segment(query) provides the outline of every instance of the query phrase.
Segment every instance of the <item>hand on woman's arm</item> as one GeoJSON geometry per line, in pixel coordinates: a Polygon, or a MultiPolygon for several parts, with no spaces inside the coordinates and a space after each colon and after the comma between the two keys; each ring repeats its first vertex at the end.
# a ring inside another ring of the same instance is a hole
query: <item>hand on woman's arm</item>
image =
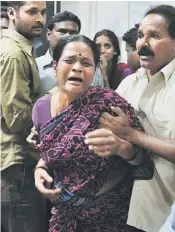
{"type": "Polygon", "coordinates": [[[114,108],[113,106],[112,111],[118,114],[117,118],[106,113],[103,114],[100,120],[101,127],[110,129],[114,134],[123,139],[139,146],[154,153],[155,154],[171,162],[175,162],[175,139],[170,139],[160,138],[153,136],[147,134],[143,132],[131,127],[125,114],[118,108],[114,108]]]}
{"type": "Polygon", "coordinates": [[[52,177],[49,175],[47,170],[48,170],[47,166],[43,160],[41,159],[40,159],[35,169],[34,174],[35,181],[35,185],[38,190],[44,197],[49,199],[52,200],[56,199],[61,192],[61,190],[60,188],[52,189],[50,188],[53,181],[52,177]]]}
{"type": "Polygon", "coordinates": [[[135,151],[131,143],[119,138],[116,136],[109,130],[101,128],[102,129],[97,129],[93,131],[88,133],[85,137],[86,137],[85,142],[89,147],[89,149],[94,151],[98,156],[104,157],[112,155],[117,155],[119,156],[128,162],[133,165],[139,165],[142,160],[142,154],[140,151],[135,154],[135,151]]]}

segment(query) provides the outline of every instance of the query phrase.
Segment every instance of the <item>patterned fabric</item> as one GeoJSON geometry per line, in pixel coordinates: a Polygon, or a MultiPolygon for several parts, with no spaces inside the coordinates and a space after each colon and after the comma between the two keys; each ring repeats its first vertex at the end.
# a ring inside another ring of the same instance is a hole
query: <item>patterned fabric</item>
{"type": "Polygon", "coordinates": [[[140,124],[134,113],[134,110],[126,101],[113,91],[112,91],[98,87],[90,87],[84,96],[74,102],[64,109],[60,115],[47,122],[44,127],[40,132],[40,140],[41,138],[40,148],[41,156],[48,166],[53,166],[55,171],[55,185],[61,179],[62,182],[66,189],[74,193],[83,193],[94,195],[104,183],[107,173],[116,165],[118,158],[117,156],[113,156],[105,158],[102,158],[94,154],[91,150],[90,152],[88,146],[84,144],[85,134],[97,128],[99,117],[101,113],[109,110],[110,106],[118,106],[125,112],[129,119],[132,126],[140,128],[140,124]]]}
{"type": "Polygon", "coordinates": [[[32,109],[33,105],[39,97],[41,97],[40,81],[38,72],[35,60],[32,54],[32,45],[30,41],[29,41],[21,35],[14,31],[4,30],[1,41],[3,45],[0,52],[1,92],[1,164],[2,170],[14,164],[22,163],[22,164],[26,162],[29,165],[35,165],[36,162],[37,161],[31,158],[32,155],[36,157],[38,153],[26,142],[26,138],[30,133],[30,129],[32,126],[32,109]]]}
{"type": "Polygon", "coordinates": [[[133,181],[128,177],[123,180],[122,183],[109,192],[98,197],[92,197],[91,201],[82,207],[71,206],[67,204],[61,203],[55,206],[52,210],[52,217],[50,221],[50,228],[49,232],[137,232],[131,227],[126,225],[127,215],[132,187],[133,181]]]}
{"type": "MultiPolygon", "coordinates": [[[[81,227],[78,231],[118,231],[122,232],[127,231],[126,222],[128,208],[133,179],[124,180],[118,187],[102,196],[104,197],[94,197],[95,195],[104,184],[106,182],[109,172],[113,172],[126,163],[116,155],[104,158],[97,156],[94,152],[90,151],[84,141],[86,133],[97,128],[98,120],[101,113],[105,111],[109,111],[110,106],[119,106],[125,112],[129,119],[131,126],[141,129],[140,124],[134,113],[134,110],[126,101],[113,91],[98,87],[90,87],[88,91],[79,99],[72,102],[69,106],[64,109],[60,115],[46,122],[40,131],[40,148],[41,156],[48,166],[52,167],[54,178],[54,185],[62,182],[63,189],[79,198],[85,197],[89,200],[84,203],[73,206],[74,198],[69,201],[65,201],[58,200],[53,202],[54,206],[50,227],[50,232],[58,232],[62,231],[69,232],[74,231],[76,221],[77,219],[77,227],[81,227]],[[91,230],[84,229],[91,224],[91,230]]],[[[34,106],[34,111],[38,109],[34,106]]]]}

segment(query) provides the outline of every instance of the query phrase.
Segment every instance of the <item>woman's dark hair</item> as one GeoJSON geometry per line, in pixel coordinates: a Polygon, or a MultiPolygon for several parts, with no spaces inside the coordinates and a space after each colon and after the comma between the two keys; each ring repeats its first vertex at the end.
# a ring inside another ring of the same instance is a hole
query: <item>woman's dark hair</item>
{"type": "Polygon", "coordinates": [[[53,51],[53,59],[57,62],[58,62],[66,45],[72,42],[82,42],[84,43],[92,49],[92,51],[94,59],[95,67],[96,67],[99,62],[99,53],[96,44],[91,40],[87,37],[82,35],[79,35],[75,34],[77,35],[72,35],[65,37],[61,38],[59,42],[57,44],[53,51]]]}
{"type": "Polygon", "coordinates": [[[147,11],[144,17],[150,14],[157,14],[162,16],[167,20],[168,24],[168,32],[171,38],[174,39],[175,37],[175,7],[174,7],[170,5],[160,5],[153,7],[147,11]]]}
{"type": "Polygon", "coordinates": [[[109,84],[111,89],[116,89],[120,83],[120,78],[122,78],[118,76],[121,75],[115,70],[117,70],[118,58],[120,55],[121,54],[120,49],[118,37],[116,36],[114,32],[107,29],[103,29],[95,34],[94,38],[94,42],[96,41],[97,37],[102,36],[102,35],[107,36],[110,40],[112,44],[114,47],[116,54],[115,53],[111,61],[110,70],[108,70],[108,78],[109,84]]]}

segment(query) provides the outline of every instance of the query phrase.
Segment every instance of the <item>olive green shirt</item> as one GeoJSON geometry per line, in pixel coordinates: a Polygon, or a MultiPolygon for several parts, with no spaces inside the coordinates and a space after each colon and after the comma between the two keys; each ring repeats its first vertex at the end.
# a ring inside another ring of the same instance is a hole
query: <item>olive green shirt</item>
{"type": "Polygon", "coordinates": [[[26,138],[30,133],[32,125],[32,108],[37,99],[42,96],[40,79],[36,64],[35,59],[32,55],[32,43],[21,35],[15,31],[4,30],[2,35],[1,42],[0,60],[1,84],[1,154],[1,168],[4,169],[15,164],[20,164],[35,165],[38,157],[38,152],[26,142],[26,138]]]}

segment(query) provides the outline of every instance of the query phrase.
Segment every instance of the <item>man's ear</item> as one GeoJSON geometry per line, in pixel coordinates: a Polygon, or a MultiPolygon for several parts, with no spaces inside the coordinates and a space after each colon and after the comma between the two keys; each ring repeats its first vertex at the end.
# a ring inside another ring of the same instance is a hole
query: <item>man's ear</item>
{"type": "Polygon", "coordinates": [[[47,31],[46,36],[48,41],[50,41],[50,36],[51,32],[48,28],[47,31]]]}
{"type": "Polygon", "coordinates": [[[13,21],[16,17],[17,13],[16,10],[12,7],[8,7],[7,12],[9,19],[13,21]]]}

